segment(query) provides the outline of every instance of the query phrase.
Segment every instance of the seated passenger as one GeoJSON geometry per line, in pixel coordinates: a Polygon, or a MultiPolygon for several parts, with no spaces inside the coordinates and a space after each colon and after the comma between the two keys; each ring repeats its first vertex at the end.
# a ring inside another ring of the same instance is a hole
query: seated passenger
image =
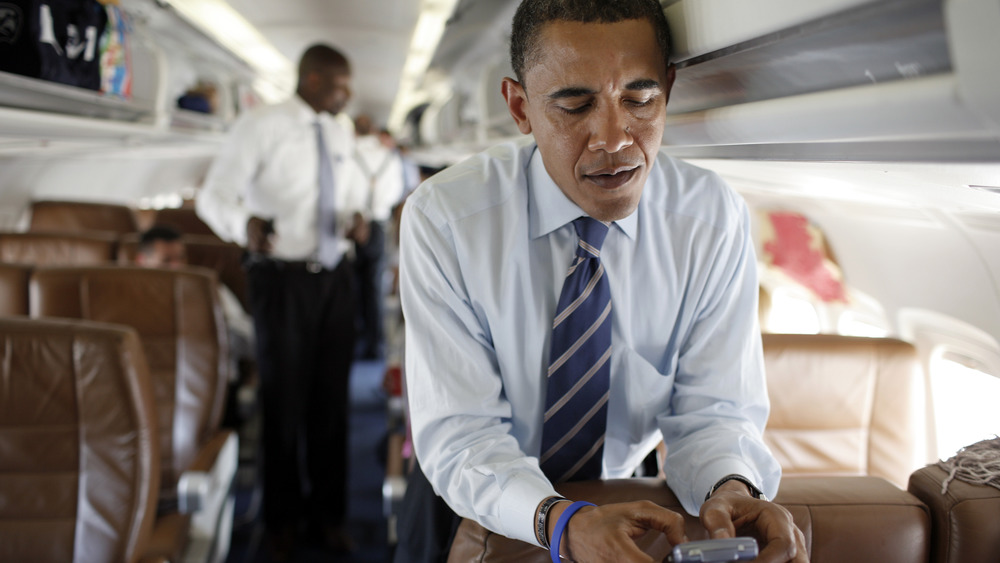
{"type": "MultiPolygon", "coordinates": [[[[155,225],[142,234],[135,260],[138,265],[146,267],[175,268],[188,265],[186,250],[181,234],[171,227],[163,225],[155,225]]],[[[239,300],[226,285],[218,283],[219,295],[227,327],[230,356],[234,364],[243,360],[254,361],[254,334],[252,318],[243,308],[239,300]]],[[[235,377],[238,371],[234,369],[230,371],[231,377],[235,377]]]]}

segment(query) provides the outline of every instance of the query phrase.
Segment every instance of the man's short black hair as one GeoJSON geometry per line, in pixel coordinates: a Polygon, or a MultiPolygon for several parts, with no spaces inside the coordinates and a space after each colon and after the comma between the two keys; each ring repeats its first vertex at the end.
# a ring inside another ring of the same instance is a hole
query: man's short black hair
{"type": "Polygon", "coordinates": [[[519,6],[513,19],[510,52],[511,64],[518,81],[524,86],[525,72],[538,56],[538,37],[540,29],[546,24],[555,21],[565,21],[587,23],[614,23],[627,20],[648,20],[652,25],[666,65],[670,51],[670,35],[663,9],[658,0],[523,0],[519,6]]]}
{"type": "Polygon", "coordinates": [[[182,237],[180,232],[172,226],[163,224],[157,224],[142,233],[139,243],[139,251],[145,254],[152,250],[154,243],[158,241],[170,242],[179,241],[182,237]]]}
{"type": "Polygon", "coordinates": [[[350,65],[348,60],[345,55],[338,50],[326,44],[314,44],[307,48],[302,55],[299,62],[298,71],[300,79],[309,73],[333,68],[346,72],[350,72],[350,65]]]}

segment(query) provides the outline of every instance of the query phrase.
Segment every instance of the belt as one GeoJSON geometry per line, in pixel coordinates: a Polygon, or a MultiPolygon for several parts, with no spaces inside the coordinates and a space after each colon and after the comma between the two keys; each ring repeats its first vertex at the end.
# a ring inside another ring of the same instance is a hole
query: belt
{"type": "Polygon", "coordinates": [[[304,271],[314,274],[325,272],[333,272],[336,268],[331,269],[325,268],[320,262],[313,260],[284,260],[258,254],[252,255],[249,261],[249,266],[268,267],[279,270],[292,271],[304,271]]]}

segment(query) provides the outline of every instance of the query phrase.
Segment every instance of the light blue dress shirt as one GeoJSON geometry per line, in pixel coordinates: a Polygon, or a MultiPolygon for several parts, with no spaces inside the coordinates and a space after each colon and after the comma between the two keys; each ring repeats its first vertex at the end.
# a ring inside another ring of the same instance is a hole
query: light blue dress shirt
{"type": "MultiPolygon", "coordinates": [[[[440,173],[419,187],[406,202],[401,226],[401,296],[406,325],[406,377],[414,444],[421,466],[433,486],[456,512],[508,537],[536,544],[532,520],[539,501],[555,492],[538,466],[551,325],[561,287],[578,242],[571,220],[586,214],[549,179],[534,142],[520,141],[497,146],[440,173]]],[[[613,347],[608,425],[603,462],[603,478],[627,478],[662,438],[667,446],[666,479],[689,513],[697,514],[706,492],[722,477],[735,472],[751,479],[771,498],[777,490],[781,470],[760,437],[769,412],[757,315],[758,285],[746,204],[715,174],[660,154],[651,170],[636,212],[612,225],[601,254],[611,286],[613,310],[613,347]]]]}

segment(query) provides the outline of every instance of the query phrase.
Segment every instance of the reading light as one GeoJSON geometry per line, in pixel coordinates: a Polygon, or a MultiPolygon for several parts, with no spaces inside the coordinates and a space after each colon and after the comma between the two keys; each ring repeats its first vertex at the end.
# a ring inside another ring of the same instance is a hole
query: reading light
{"type": "Polygon", "coordinates": [[[258,71],[259,78],[254,82],[254,87],[266,102],[276,102],[286,97],[294,89],[294,75],[291,62],[274,47],[258,30],[223,0],[168,0],[171,6],[205,33],[236,54],[258,71]]]}
{"type": "Polygon", "coordinates": [[[447,22],[454,10],[457,0],[423,0],[420,13],[412,36],[409,50],[400,81],[398,92],[391,111],[388,123],[390,130],[397,131],[402,128],[407,112],[417,105],[428,101],[429,97],[424,81],[428,67],[438,44],[442,36],[447,22]]]}

